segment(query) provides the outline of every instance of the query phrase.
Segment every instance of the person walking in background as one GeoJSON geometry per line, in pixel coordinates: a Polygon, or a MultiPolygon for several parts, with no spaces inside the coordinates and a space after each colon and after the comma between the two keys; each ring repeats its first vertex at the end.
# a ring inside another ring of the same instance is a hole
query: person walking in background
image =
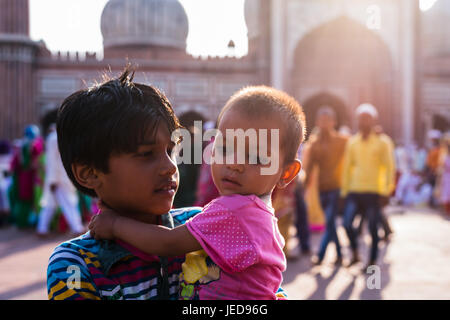
{"type": "Polygon", "coordinates": [[[413,169],[413,160],[411,156],[410,152],[402,143],[395,148],[395,156],[397,167],[398,179],[395,190],[395,202],[401,205],[406,204],[410,188],[413,180],[414,180],[413,169]]]}
{"type": "MultiPolygon", "coordinates": [[[[303,198],[307,209],[309,228],[312,232],[322,232],[325,228],[325,215],[322,208],[320,204],[319,189],[319,176],[318,167],[314,166],[311,171],[309,180],[308,185],[304,184],[304,189],[303,198]]],[[[319,128],[315,127],[310,134],[308,139],[305,144],[302,148],[302,152],[301,156],[302,162],[305,168],[309,166],[310,161],[311,142],[315,140],[319,132],[319,128]]]]}
{"type": "MultiPolygon", "coordinates": [[[[437,170],[439,165],[440,154],[441,150],[440,145],[440,140],[442,135],[440,131],[433,129],[427,134],[431,142],[431,147],[428,153],[426,161],[427,179],[433,189],[436,187],[437,170]]],[[[433,195],[430,198],[429,204],[433,209],[436,205],[436,201],[433,195]]]]}
{"type": "Polygon", "coordinates": [[[7,193],[11,180],[9,176],[10,165],[11,161],[11,148],[9,142],[5,140],[1,140],[0,143],[0,226],[2,226],[7,220],[9,216],[10,212],[10,207],[8,198],[7,193]]]}
{"type": "Polygon", "coordinates": [[[24,131],[24,137],[15,151],[11,165],[12,179],[12,183],[9,189],[8,194],[9,201],[11,208],[11,220],[17,227],[22,228],[34,226],[37,219],[37,214],[40,209],[39,204],[42,193],[42,188],[44,171],[43,166],[44,159],[43,149],[44,147],[39,128],[35,125],[28,125],[24,131]]]}
{"type": "Polygon", "coordinates": [[[46,159],[45,170],[44,191],[41,203],[42,209],[40,213],[37,228],[37,235],[41,237],[48,235],[50,222],[58,207],[62,209],[63,214],[70,228],[71,232],[78,235],[84,232],[84,228],[82,224],[81,215],[78,205],[78,196],[75,188],[69,179],[64,169],[58,148],[57,137],[55,126],[53,128],[46,139],[46,159]]]}
{"type": "Polygon", "coordinates": [[[344,225],[352,250],[352,258],[348,266],[360,261],[358,252],[357,231],[352,224],[358,210],[366,217],[372,241],[368,265],[376,264],[379,238],[378,233],[378,226],[380,219],[381,204],[386,202],[382,200],[391,194],[394,184],[394,164],[393,153],[389,144],[375,133],[373,129],[379,112],[370,104],[362,104],[356,110],[358,121],[359,132],[351,138],[346,147],[343,169],[341,195],[347,198],[344,210],[344,225]]]}
{"type": "MultiPolygon", "coordinates": [[[[288,245],[290,237],[290,228],[294,223],[296,230],[296,236],[301,255],[309,256],[311,254],[310,239],[310,227],[308,219],[308,213],[306,204],[304,198],[304,190],[301,176],[302,170],[297,177],[286,188],[282,189],[276,188],[272,196],[273,206],[275,210],[275,214],[278,220],[278,227],[286,242],[285,246],[283,250],[288,259],[298,259],[297,255],[288,250],[288,245]]],[[[301,145],[297,153],[297,158],[301,160],[303,145],[301,145]]]]}
{"type": "MultiPolygon", "coordinates": [[[[387,241],[393,232],[387,217],[384,211],[385,207],[389,204],[389,197],[393,194],[389,194],[388,196],[382,198],[383,202],[381,204],[380,216],[380,220],[381,226],[384,232],[383,240],[387,241]]],[[[389,151],[392,157],[391,157],[393,165],[392,169],[394,173],[394,182],[392,182],[392,185],[395,186],[395,174],[396,170],[395,161],[395,145],[392,139],[385,133],[381,125],[375,125],[374,128],[374,132],[382,139],[387,143],[389,147],[389,151]]],[[[381,174],[380,177],[381,181],[379,183],[380,186],[383,186],[387,183],[383,180],[386,179],[386,174],[381,174]]],[[[394,186],[391,192],[394,193],[394,186]]]]}
{"type": "Polygon", "coordinates": [[[444,141],[444,149],[441,159],[442,157],[441,165],[439,171],[440,186],[439,190],[440,196],[440,201],[443,206],[447,216],[450,217],[450,132],[446,134],[444,141]]]}
{"type": "Polygon", "coordinates": [[[298,240],[301,252],[304,255],[311,255],[310,242],[310,230],[308,217],[308,213],[306,205],[304,198],[304,188],[303,184],[300,179],[297,179],[296,187],[294,191],[295,203],[295,218],[294,216],[295,226],[297,231],[296,235],[298,240]]]}
{"type": "Polygon", "coordinates": [[[319,129],[317,136],[311,141],[309,159],[305,168],[306,177],[305,186],[309,185],[314,167],[318,167],[318,183],[320,198],[320,204],[325,214],[326,222],[326,228],[319,247],[318,255],[312,258],[312,262],[317,265],[321,264],[325,256],[327,247],[330,242],[334,243],[336,248],[337,258],[335,262],[338,265],[342,263],[341,247],[336,230],[336,218],[338,214],[343,159],[347,138],[342,137],[339,133],[335,131],[336,119],[335,111],[329,107],[323,107],[317,112],[316,125],[319,129]]]}

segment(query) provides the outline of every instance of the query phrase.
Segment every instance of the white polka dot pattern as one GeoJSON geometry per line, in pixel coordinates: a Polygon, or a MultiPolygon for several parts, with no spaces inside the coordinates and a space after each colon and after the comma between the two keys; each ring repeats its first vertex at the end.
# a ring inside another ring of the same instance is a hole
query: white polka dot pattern
{"type": "MultiPolygon", "coordinates": [[[[231,266],[234,272],[238,272],[247,268],[257,262],[257,253],[253,244],[249,236],[241,225],[239,221],[230,210],[217,203],[211,203],[205,207],[202,213],[198,215],[191,221],[191,225],[209,248],[203,248],[207,251],[215,251],[211,258],[218,256],[225,263],[231,266]]],[[[214,261],[219,265],[218,261],[214,261]]]]}

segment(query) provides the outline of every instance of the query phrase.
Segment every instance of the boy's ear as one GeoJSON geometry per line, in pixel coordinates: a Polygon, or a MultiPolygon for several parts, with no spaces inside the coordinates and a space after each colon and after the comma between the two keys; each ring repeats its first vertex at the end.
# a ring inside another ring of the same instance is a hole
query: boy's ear
{"type": "Polygon", "coordinates": [[[284,170],[277,184],[277,187],[281,188],[285,188],[297,175],[300,171],[302,167],[302,164],[300,160],[296,159],[288,163],[284,168],[284,170]]]}
{"type": "Polygon", "coordinates": [[[97,172],[98,171],[93,168],[85,165],[77,164],[72,164],[72,171],[75,178],[78,183],[82,186],[89,189],[95,189],[99,187],[100,187],[101,183],[97,172]]]}

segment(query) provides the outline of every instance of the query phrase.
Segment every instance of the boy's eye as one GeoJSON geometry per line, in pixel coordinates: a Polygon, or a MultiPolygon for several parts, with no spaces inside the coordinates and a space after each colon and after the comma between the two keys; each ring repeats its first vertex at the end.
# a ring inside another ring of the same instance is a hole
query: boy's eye
{"type": "Polygon", "coordinates": [[[146,151],[148,152],[144,152],[137,154],[141,157],[148,157],[152,155],[153,155],[153,151],[146,151]]]}

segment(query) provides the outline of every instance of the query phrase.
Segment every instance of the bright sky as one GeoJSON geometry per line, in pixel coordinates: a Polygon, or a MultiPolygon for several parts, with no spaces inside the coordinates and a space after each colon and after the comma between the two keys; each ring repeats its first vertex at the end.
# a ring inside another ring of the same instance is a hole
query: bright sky
{"type": "Polygon", "coordinates": [[[434,5],[437,0],[420,0],[420,9],[423,11],[425,11],[429,9],[434,5]]]}
{"type": "MultiPolygon", "coordinates": [[[[43,39],[51,51],[89,51],[102,52],[102,38],[100,28],[100,21],[101,13],[108,0],[30,0],[30,21],[31,37],[36,40],[43,39]]],[[[243,6],[245,0],[179,0],[186,10],[189,21],[189,33],[187,41],[187,51],[196,56],[216,55],[223,56],[228,54],[227,44],[231,38],[235,41],[235,56],[242,56],[246,54],[248,49],[247,36],[247,29],[245,23],[243,6]]],[[[420,0],[420,7],[424,12],[433,6],[436,0],[420,0]]]]}
{"type": "MultiPolygon", "coordinates": [[[[51,51],[90,51],[101,52],[103,47],[100,26],[100,18],[103,9],[108,0],[30,0],[30,29],[31,37],[35,40],[43,39],[51,51]]],[[[189,19],[189,33],[187,41],[187,51],[196,56],[216,55],[221,56],[229,54],[227,45],[231,38],[235,43],[235,50],[234,55],[239,56],[245,55],[248,49],[247,36],[247,30],[244,17],[244,0],[179,0],[184,7],[189,19]]]]}

